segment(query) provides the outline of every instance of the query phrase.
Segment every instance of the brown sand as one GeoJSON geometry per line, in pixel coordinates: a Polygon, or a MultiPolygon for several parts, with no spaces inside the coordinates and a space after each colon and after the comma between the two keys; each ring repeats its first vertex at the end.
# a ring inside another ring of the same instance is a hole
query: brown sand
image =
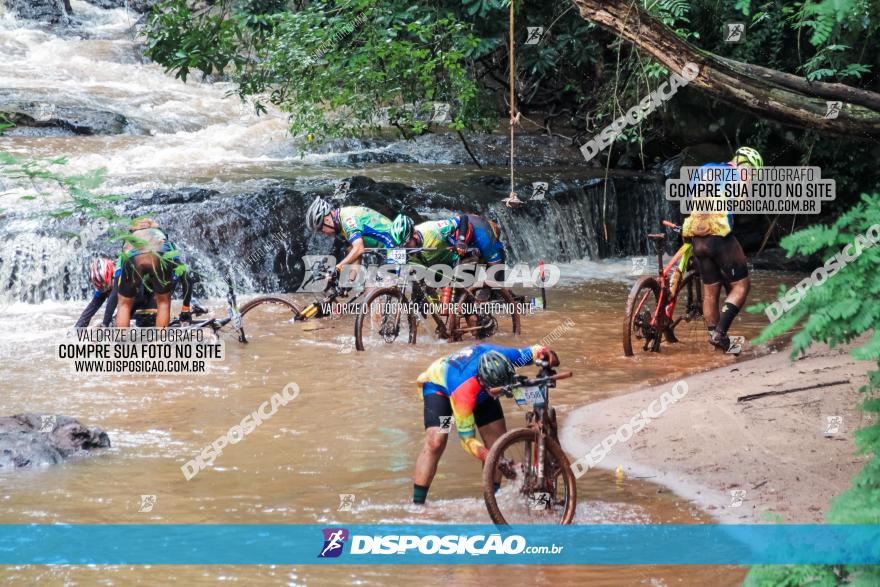
{"type": "MultiPolygon", "coordinates": [[[[783,522],[811,523],[824,521],[832,498],[848,488],[852,477],[862,466],[867,458],[856,454],[852,433],[867,423],[868,416],[856,408],[863,395],[857,389],[867,381],[868,361],[857,361],[849,355],[850,347],[832,349],[818,344],[803,357],[791,362],[789,348],[752,359],[740,359],[725,367],[687,377],[688,393],[626,442],[617,442],[597,467],[615,470],[620,466],[626,478],[642,477],[663,485],[727,523],[783,522]],[[843,380],[847,383],[737,403],[737,396],[807,386],[843,380]],[[842,417],[837,432],[829,434],[829,416],[842,417]],[[743,500],[738,506],[731,491],[743,500]]],[[[571,460],[582,458],[595,446],[672,387],[675,380],[657,386],[639,389],[574,410],[563,422],[561,441],[571,460]]],[[[658,356],[640,360],[661,360],[658,356]]]]}

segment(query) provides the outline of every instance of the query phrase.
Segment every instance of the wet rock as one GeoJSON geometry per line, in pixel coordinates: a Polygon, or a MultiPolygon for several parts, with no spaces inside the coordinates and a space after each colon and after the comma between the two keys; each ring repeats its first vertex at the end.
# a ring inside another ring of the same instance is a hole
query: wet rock
{"type": "Polygon", "coordinates": [[[17,18],[37,21],[48,24],[69,24],[72,11],[68,0],[0,0],[9,12],[17,18]]]}
{"type": "Polygon", "coordinates": [[[85,0],[93,5],[106,9],[119,8],[127,8],[133,11],[143,13],[149,11],[159,0],[85,0]]]}
{"type": "Polygon", "coordinates": [[[23,134],[55,136],[64,134],[79,135],[107,135],[122,134],[130,131],[129,124],[125,117],[115,112],[105,111],[83,106],[67,105],[56,105],[30,101],[4,100],[0,93],[0,113],[19,128],[5,132],[9,135],[23,134]]]}
{"type": "Polygon", "coordinates": [[[8,417],[0,417],[0,470],[18,469],[56,464],[75,455],[85,454],[97,448],[110,448],[110,441],[108,435],[100,429],[87,427],[71,417],[42,414],[26,413],[8,417]]]}

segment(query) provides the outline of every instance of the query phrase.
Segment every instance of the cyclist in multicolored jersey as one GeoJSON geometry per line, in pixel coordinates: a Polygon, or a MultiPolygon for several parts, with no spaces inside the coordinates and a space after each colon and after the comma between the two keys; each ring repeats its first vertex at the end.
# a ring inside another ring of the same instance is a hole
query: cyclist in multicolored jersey
{"type": "MultiPolygon", "coordinates": [[[[746,300],[750,289],[750,279],[748,275],[747,259],[740,243],[732,233],[733,215],[725,212],[699,213],[693,212],[685,221],[682,228],[682,237],[691,240],[695,257],[703,284],[703,315],[709,334],[709,343],[725,352],[731,347],[727,332],[746,300]],[[722,283],[727,291],[727,296],[720,311],[718,307],[722,283]]],[[[706,170],[715,169],[735,171],[741,167],[763,168],[763,160],[759,152],[749,147],[740,147],[736,151],[732,160],[726,163],[705,165],[700,168],[706,170]]],[[[717,188],[720,198],[724,188],[724,181],[719,181],[717,188]]]]}
{"type": "Polygon", "coordinates": [[[484,462],[490,447],[506,430],[503,411],[497,398],[490,394],[490,389],[510,384],[514,380],[515,368],[531,364],[537,359],[546,360],[552,367],[560,364],[557,355],[549,348],[539,345],[515,348],[484,344],[466,347],[453,354],[435,361],[417,379],[424,404],[425,444],[415,464],[413,494],[413,503],[424,503],[440,459],[444,451],[453,419],[462,445],[467,452],[484,462]],[[483,442],[475,438],[478,429],[483,442]]]}
{"type": "Polygon", "coordinates": [[[364,253],[365,248],[392,248],[396,244],[391,234],[391,221],[383,215],[367,207],[353,206],[335,208],[328,202],[318,195],[306,211],[306,224],[312,231],[319,231],[328,236],[336,236],[348,242],[352,246],[346,256],[336,264],[335,268],[338,273],[343,266],[356,263],[364,253]]]}
{"type": "Polygon", "coordinates": [[[415,225],[409,217],[401,214],[396,217],[392,225],[392,233],[398,246],[409,248],[425,248],[419,254],[412,257],[414,262],[427,266],[438,264],[452,264],[456,257],[455,253],[451,248],[454,243],[454,234],[457,228],[456,224],[450,219],[428,221],[415,225]]]}

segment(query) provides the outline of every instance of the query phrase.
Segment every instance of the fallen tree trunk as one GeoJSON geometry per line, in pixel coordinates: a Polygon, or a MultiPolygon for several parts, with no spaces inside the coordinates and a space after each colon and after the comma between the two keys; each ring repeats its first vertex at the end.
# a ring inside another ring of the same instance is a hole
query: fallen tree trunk
{"type": "Polygon", "coordinates": [[[573,0],[583,18],[600,25],[637,46],[671,71],[681,74],[686,63],[693,62],[699,67],[699,75],[688,84],[725,102],[778,122],[825,133],[857,138],[880,138],[880,94],[837,83],[812,82],[794,75],[721,57],[698,48],[677,36],[674,32],[643,9],[639,3],[628,0],[573,0]],[[828,100],[844,102],[836,118],[826,118],[828,100]]]}

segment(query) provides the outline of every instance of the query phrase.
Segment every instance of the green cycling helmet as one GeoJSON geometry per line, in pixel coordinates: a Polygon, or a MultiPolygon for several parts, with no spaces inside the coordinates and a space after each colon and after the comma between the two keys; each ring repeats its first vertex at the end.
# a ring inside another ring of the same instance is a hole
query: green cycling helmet
{"type": "Polygon", "coordinates": [[[513,382],[515,374],[515,368],[511,361],[504,355],[497,351],[491,350],[482,355],[479,360],[478,371],[479,376],[488,387],[497,387],[508,385],[513,382]]]}
{"type": "Polygon", "coordinates": [[[760,153],[756,150],[750,147],[743,146],[737,149],[734,155],[734,162],[739,165],[745,164],[755,169],[764,167],[763,159],[760,153]]]}
{"type": "Polygon", "coordinates": [[[411,238],[414,228],[414,223],[411,218],[403,214],[397,215],[392,224],[391,235],[398,246],[403,245],[411,238]]]}

